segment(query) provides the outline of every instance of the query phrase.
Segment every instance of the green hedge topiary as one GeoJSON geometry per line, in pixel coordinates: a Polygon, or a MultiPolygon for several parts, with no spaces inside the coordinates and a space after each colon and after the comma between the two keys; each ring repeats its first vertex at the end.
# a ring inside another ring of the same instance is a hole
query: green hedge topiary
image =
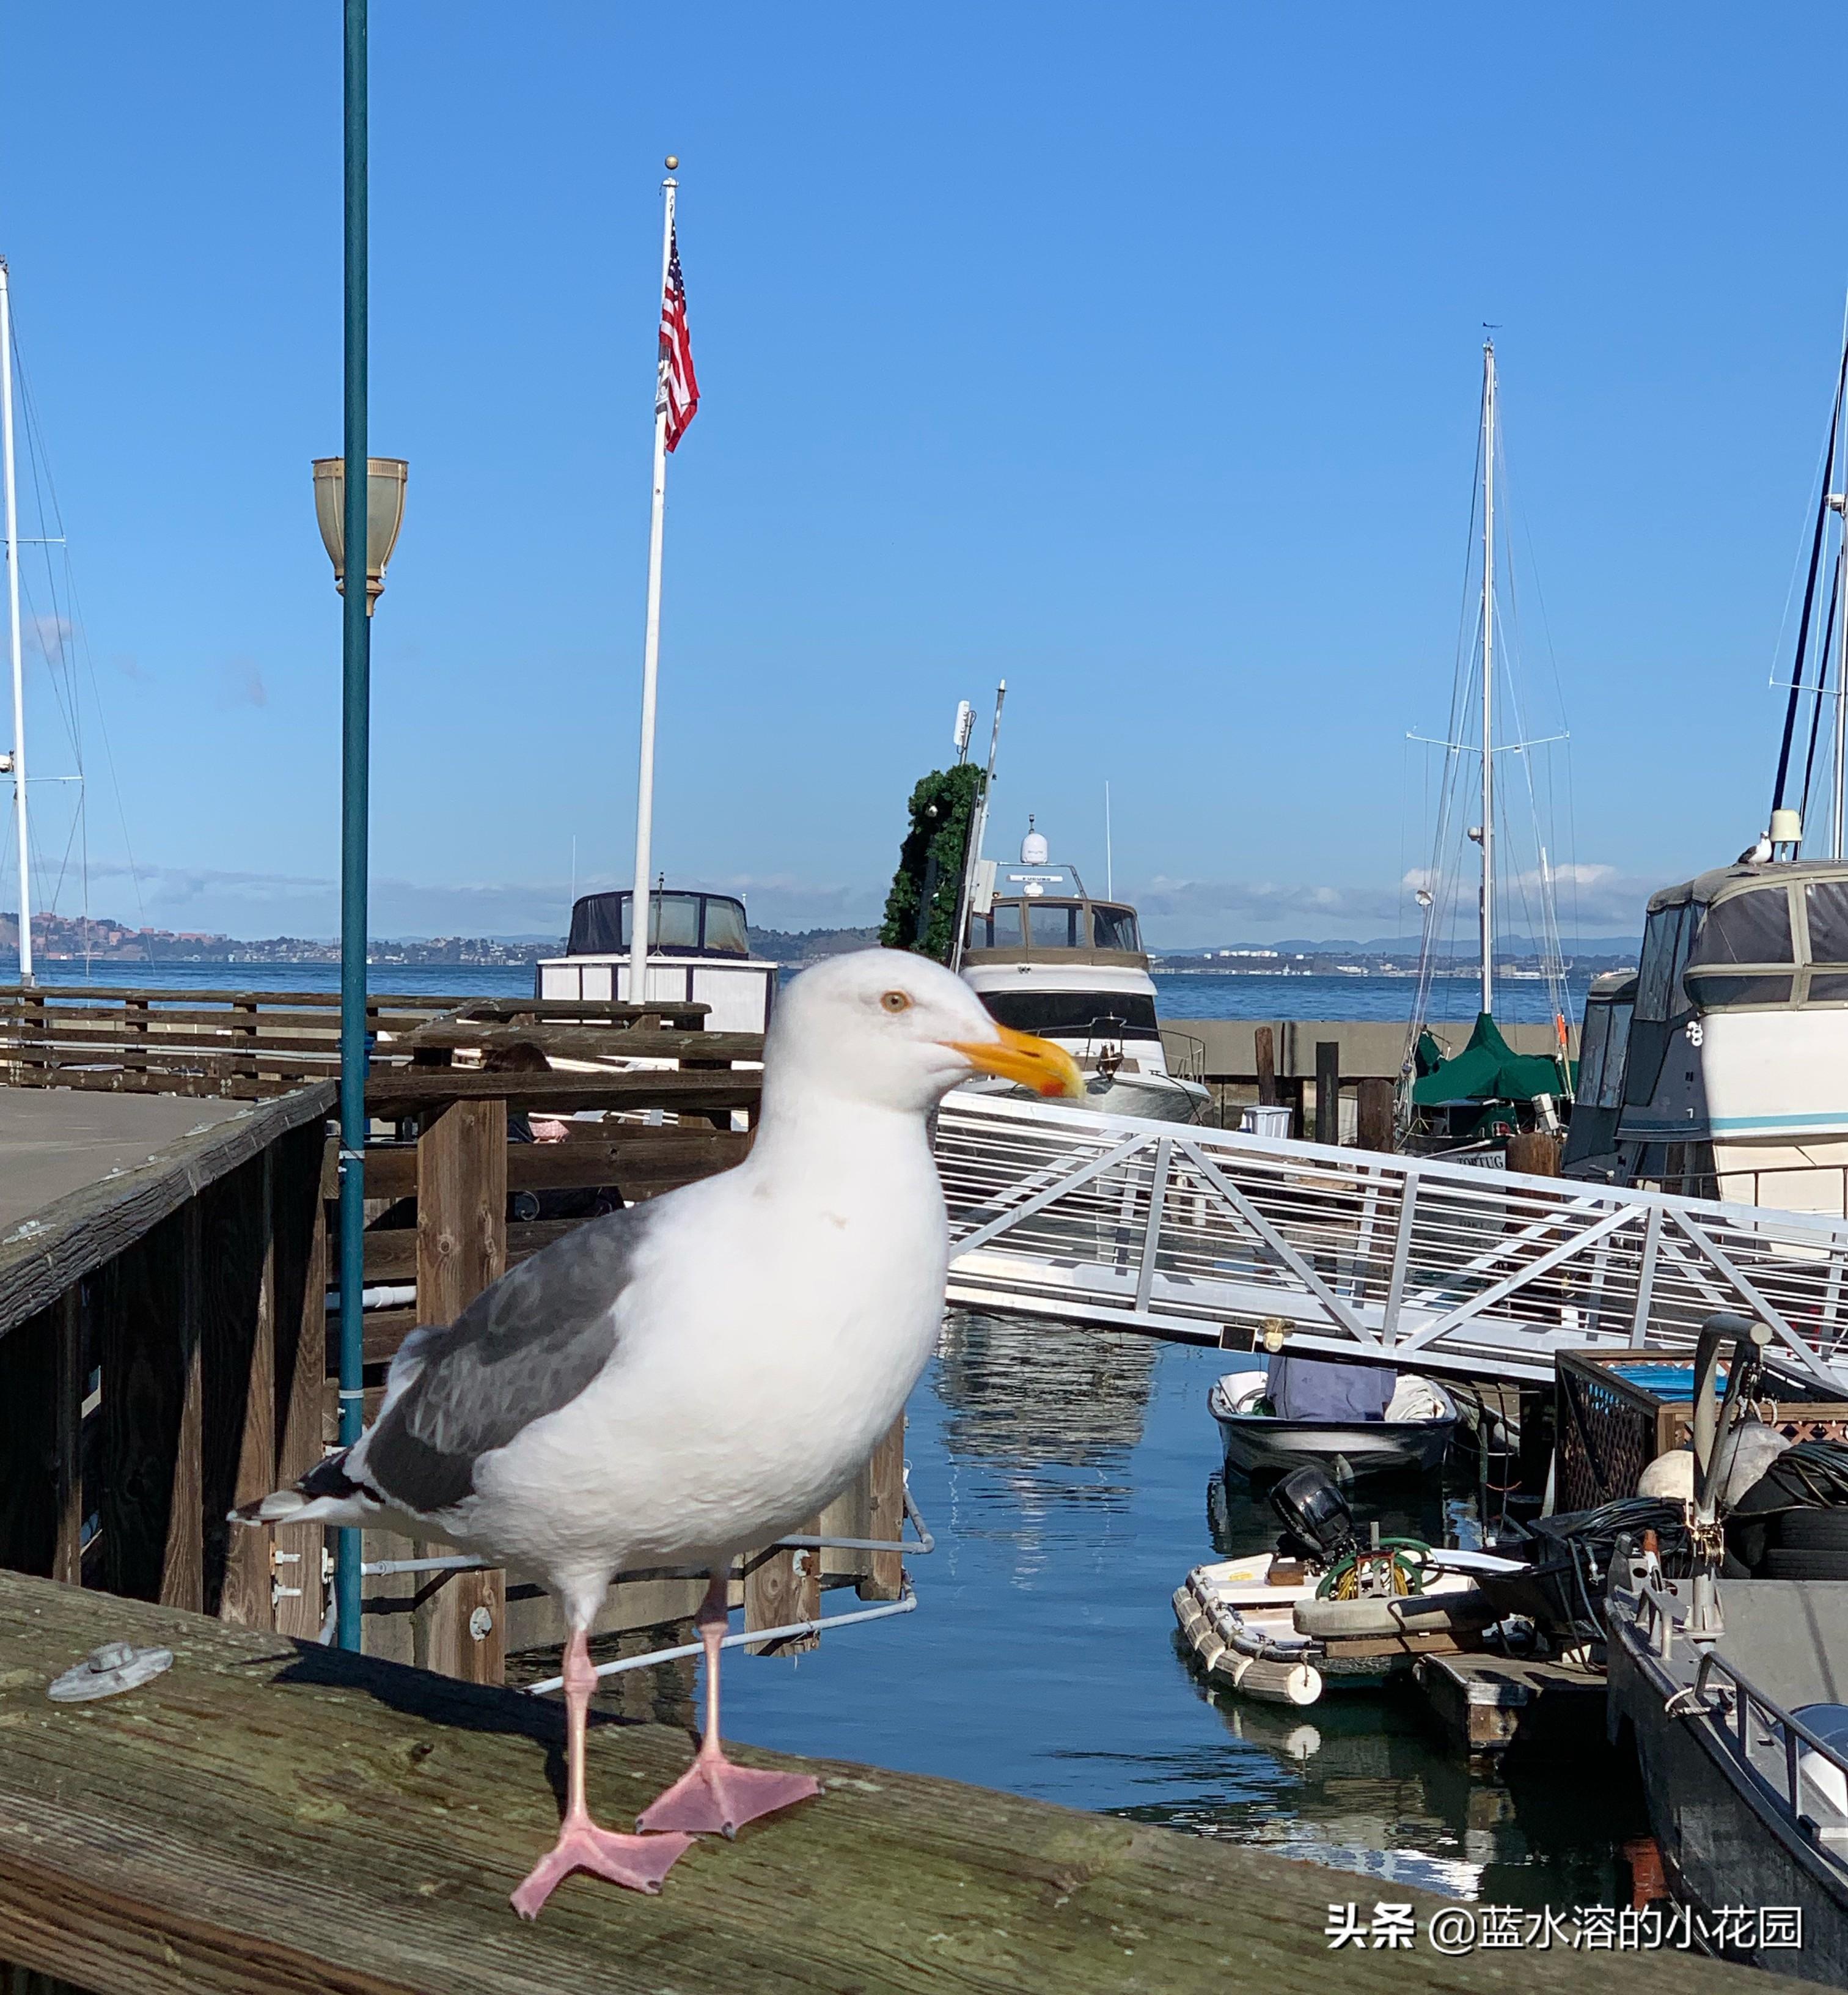
{"type": "Polygon", "coordinates": [[[947,771],[934,771],[918,782],[910,798],[909,826],[886,907],[880,939],[883,946],[913,951],[948,964],[954,939],[972,821],[983,778],[975,764],[964,763],[947,771]]]}

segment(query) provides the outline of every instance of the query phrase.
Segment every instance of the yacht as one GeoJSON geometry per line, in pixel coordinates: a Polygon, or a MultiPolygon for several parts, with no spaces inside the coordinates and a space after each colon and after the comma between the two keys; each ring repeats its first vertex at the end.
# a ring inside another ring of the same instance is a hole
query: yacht
{"type": "MultiPolygon", "coordinates": [[[[1211,1120],[1212,1094],[1196,1074],[1202,1060],[1191,1049],[1178,1057],[1192,1073],[1171,1070],[1156,1010],[1156,994],[1133,907],[1113,900],[1093,901],[1075,866],[1051,862],[1046,838],[1030,829],[1016,867],[996,868],[993,885],[972,894],[959,965],[961,973],[999,1024],[1051,1039],[1071,1052],[1085,1074],[1089,1105],[1101,1111],[1156,1121],[1203,1124],[1211,1120]]],[[[998,1077],[966,1083],[965,1091],[1025,1095],[1028,1091],[998,1077]]]]}
{"type": "Polygon", "coordinates": [[[1585,1003],[1578,1091],[1563,1166],[1565,1175],[1843,1217],[1848,1212],[1848,863],[1754,857],[1656,893],[1650,899],[1637,970],[1597,978],[1585,1003]]]}
{"type": "Polygon", "coordinates": [[[1637,971],[1596,979],[1585,1004],[1578,1091],[1563,1166],[1565,1175],[1836,1217],[1848,1216],[1848,341],[1845,338],[1809,541],[1807,569],[1767,829],[1736,861],[1657,892],[1649,899],[1637,971]],[[1827,829],[1816,857],[1804,858],[1812,802],[1827,829]],[[1832,753],[1819,767],[1833,704],[1832,753]]]}
{"type": "MultiPolygon", "coordinates": [[[[761,1032],[767,1030],[777,984],[779,964],[751,954],[744,902],[734,896],[698,891],[658,889],[649,896],[650,935],[644,998],[653,1003],[704,1003],[710,1008],[705,1025],[713,1031],[761,1032]]],[[[625,891],[584,895],[574,902],[564,956],[541,959],[536,966],[534,996],[541,1000],[629,1001],[633,894],[625,891]]]]}

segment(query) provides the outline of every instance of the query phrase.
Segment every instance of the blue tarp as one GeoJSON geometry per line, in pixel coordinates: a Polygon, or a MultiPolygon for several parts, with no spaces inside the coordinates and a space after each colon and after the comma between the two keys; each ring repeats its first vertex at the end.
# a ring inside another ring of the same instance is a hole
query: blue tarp
{"type": "Polygon", "coordinates": [[[1278,1419],[1339,1422],[1382,1421],[1395,1389],[1397,1377],[1393,1368],[1353,1363],[1339,1363],[1280,1355],[1270,1359],[1268,1396],[1278,1419]]]}

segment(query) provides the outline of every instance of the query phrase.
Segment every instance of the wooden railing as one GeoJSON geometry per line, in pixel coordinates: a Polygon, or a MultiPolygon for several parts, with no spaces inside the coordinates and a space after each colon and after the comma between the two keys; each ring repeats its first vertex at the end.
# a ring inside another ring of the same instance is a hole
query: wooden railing
{"type": "Polygon", "coordinates": [[[0,1566],[215,1615],[244,1626],[312,1636],[321,1626],[321,1532],[319,1526],[230,1532],[226,1511],[305,1472],[322,1454],[326,1265],[321,1195],[329,1088],[324,1085],[220,1121],[173,1143],[142,1164],[57,1200],[0,1245],[0,1566]]]}
{"type": "MultiPolygon", "coordinates": [[[[332,993],[151,990],[82,987],[31,987],[0,986],[0,1079],[9,1083],[261,1099],[338,1074],[339,997],[332,993]]],[[[573,1041],[574,1057],[602,1058],[611,1032],[634,1030],[638,1042],[627,1057],[674,1057],[667,1043],[701,1028],[708,1008],[702,1004],[633,1006],[599,1001],[476,999],[375,994],[367,1004],[371,1068],[381,1076],[413,1062],[414,1037],[427,1031],[429,1051],[439,1052],[447,1031],[451,1049],[509,1042],[539,1028],[561,1032],[573,1041]],[[650,1035],[662,1043],[645,1047],[639,1042],[650,1035]]]]}

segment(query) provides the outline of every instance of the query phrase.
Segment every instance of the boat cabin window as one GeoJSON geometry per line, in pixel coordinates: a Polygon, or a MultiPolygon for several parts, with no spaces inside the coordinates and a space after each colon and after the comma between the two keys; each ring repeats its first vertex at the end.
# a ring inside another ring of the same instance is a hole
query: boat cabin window
{"type": "MultiPolygon", "coordinates": [[[[746,957],[750,953],[743,902],[731,897],[692,891],[670,891],[650,896],[650,947],[671,955],[715,954],[746,957]]],[[[567,955],[621,954],[630,948],[632,893],[625,891],[584,896],[574,904],[567,955]]]]}
{"type": "Polygon", "coordinates": [[[1757,1004],[1786,1004],[1791,998],[1796,957],[1786,885],[1781,879],[1757,891],[1740,894],[1716,903],[1708,910],[1689,959],[1685,987],[1690,999],[1703,1010],[1757,1004]]]}
{"type": "Polygon", "coordinates": [[[1818,967],[1812,971],[1809,984],[1809,1001],[1821,1004],[1848,1004],[1848,879],[1809,882],[1805,886],[1805,905],[1810,959],[1818,967]]]}
{"type": "Polygon", "coordinates": [[[1633,983],[1610,994],[1588,996],[1584,1015],[1576,1100],[1588,1107],[1615,1109],[1621,1105],[1634,991],[1633,983]]]}
{"type": "Polygon", "coordinates": [[[1036,901],[1029,905],[1028,916],[1032,946],[1036,950],[1075,948],[1086,946],[1083,909],[1081,905],[1036,901]]]}
{"type": "Polygon", "coordinates": [[[1159,1032],[1154,998],[1147,994],[1095,992],[1053,992],[1028,990],[982,994],[982,1002],[998,1022],[1017,1030],[1066,1039],[1081,1037],[1102,1041],[1158,1040],[1159,1032]]]}
{"type": "Polygon", "coordinates": [[[1106,905],[1094,905],[1092,910],[1095,948],[1139,953],[1141,948],[1136,915],[1131,908],[1106,905]]]}
{"type": "Polygon", "coordinates": [[[988,915],[972,915],[969,919],[965,946],[970,949],[1018,949],[1023,946],[1022,910],[1020,902],[996,902],[988,915]]]}
{"type": "Polygon", "coordinates": [[[1682,985],[1682,973],[1688,962],[1693,938],[1702,910],[1698,903],[1686,903],[1658,910],[1647,916],[1639,968],[1634,1016],[1637,1020],[1655,1023],[1666,1023],[1689,1008],[1682,985]]]}
{"type": "Polygon", "coordinates": [[[1809,953],[1812,961],[1848,967],[1848,879],[1809,882],[1805,889],[1805,908],[1809,936],[1809,953]]]}

